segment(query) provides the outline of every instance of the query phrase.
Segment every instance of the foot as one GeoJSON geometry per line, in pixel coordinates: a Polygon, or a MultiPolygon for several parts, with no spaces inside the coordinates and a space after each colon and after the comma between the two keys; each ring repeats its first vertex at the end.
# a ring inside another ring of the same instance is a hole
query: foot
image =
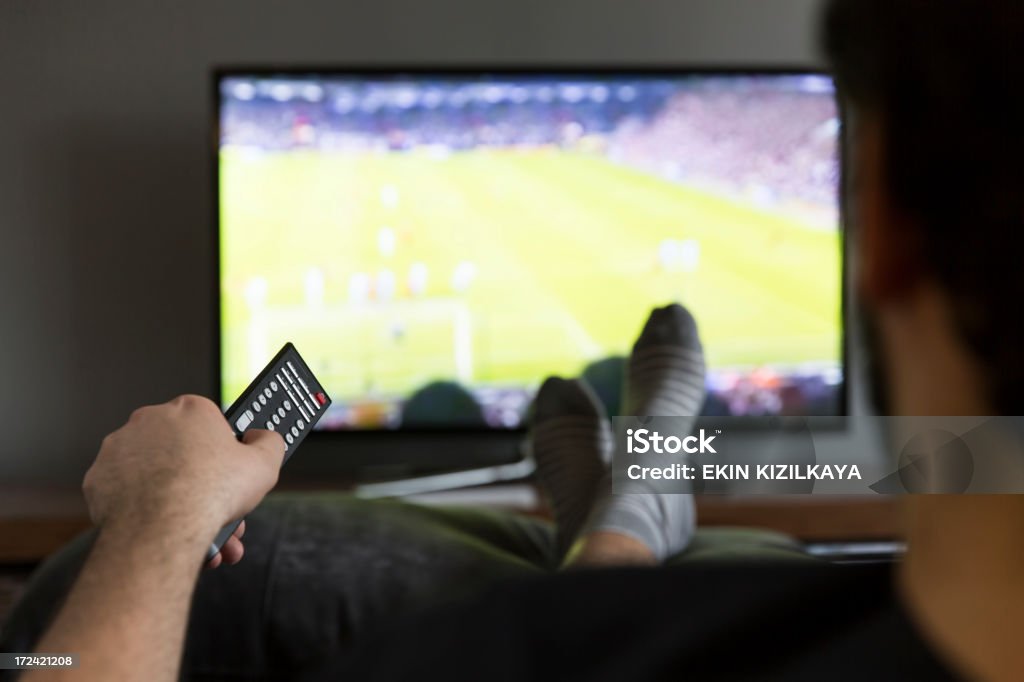
{"type": "Polygon", "coordinates": [[[705,397],[705,361],[696,323],[690,312],[676,303],[653,311],[633,348],[627,367],[624,413],[630,416],[647,416],[696,417],[702,408],[705,397]]]}
{"type": "Polygon", "coordinates": [[[598,488],[605,474],[612,446],[611,430],[602,406],[587,385],[578,380],[549,378],[543,384],[537,396],[531,431],[531,442],[540,484],[551,505],[556,525],[559,556],[563,558],[573,544],[593,507],[598,488]]]}
{"type": "MultiPolygon", "coordinates": [[[[689,434],[705,399],[705,362],[695,320],[686,309],[677,304],[654,310],[635,345],[627,366],[625,415],[674,417],[679,431],[689,434]]],[[[659,493],[654,489],[647,491],[642,482],[637,482],[639,490],[625,494],[607,494],[598,499],[585,531],[588,537],[601,538],[601,534],[616,533],[638,541],[648,548],[658,562],[681,551],[689,544],[696,527],[696,513],[692,495],[659,493]]]]}

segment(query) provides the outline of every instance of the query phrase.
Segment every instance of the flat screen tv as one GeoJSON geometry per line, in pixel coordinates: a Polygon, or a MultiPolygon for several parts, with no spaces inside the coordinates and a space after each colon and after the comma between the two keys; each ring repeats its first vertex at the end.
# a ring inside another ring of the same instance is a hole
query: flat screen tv
{"type": "Polygon", "coordinates": [[[228,405],[285,341],[293,341],[335,400],[317,429],[342,434],[414,430],[478,434],[520,431],[539,383],[548,375],[587,376],[613,382],[650,309],[676,300],[690,307],[699,323],[708,362],[706,413],[718,415],[836,415],[845,412],[843,301],[844,262],[839,193],[841,124],[832,79],[817,72],[660,69],[242,69],[215,72],[218,392],[228,405]]]}

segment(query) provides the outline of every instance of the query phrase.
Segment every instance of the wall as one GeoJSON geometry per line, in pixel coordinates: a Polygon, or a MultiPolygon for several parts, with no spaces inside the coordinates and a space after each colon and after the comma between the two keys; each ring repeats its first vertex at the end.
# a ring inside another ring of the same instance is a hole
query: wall
{"type": "Polygon", "coordinates": [[[300,63],[359,64],[389,62],[620,63],[813,64],[816,0],[536,0],[350,1],[188,0],[173,2],[90,0],[6,0],[0,4],[0,352],[0,421],[0,482],[78,481],[104,434],[121,423],[135,406],[186,392],[211,392],[210,250],[209,66],[228,63],[300,63]]]}

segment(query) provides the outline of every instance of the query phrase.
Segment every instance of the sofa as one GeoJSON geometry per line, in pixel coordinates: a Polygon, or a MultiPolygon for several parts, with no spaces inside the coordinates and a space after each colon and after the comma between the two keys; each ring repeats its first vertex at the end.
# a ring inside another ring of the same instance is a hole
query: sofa
{"type": "MultiPolygon", "coordinates": [[[[379,631],[398,618],[455,600],[466,599],[501,581],[555,571],[558,566],[552,526],[543,519],[490,509],[422,506],[391,500],[364,500],[340,493],[290,493],[270,495],[247,519],[245,559],[239,564],[201,573],[193,602],[182,670],[183,679],[276,679],[335,655],[359,637],[379,631]]],[[[63,599],[87,555],[94,535],[90,530],[41,564],[0,631],[0,651],[31,651],[63,599]]],[[[810,560],[796,540],[770,531],[720,528],[699,530],[690,546],[671,562],[765,559],[810,560]]]]}

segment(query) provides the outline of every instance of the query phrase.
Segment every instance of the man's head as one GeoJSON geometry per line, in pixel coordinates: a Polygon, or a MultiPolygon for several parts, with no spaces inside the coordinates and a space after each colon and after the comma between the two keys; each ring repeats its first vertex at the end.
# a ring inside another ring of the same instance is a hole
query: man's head
{"type": "MultiPolygon", "coordinates": [[[[923,367],[911,372],[906,365],[930,359],[934,364],[962,365],[960,378],[970,377],[984,402],[975,409],[1017,415],[1024,406],[1024,67],[1024,2],[1009,0],[832,0],[826,10],[824,43],[853,123],[850,150],[852,231],[858,295],[881,357],[874,358],[890,380],[890,391],[879,385],[897,412],[927,411],[930,407],[912,399],[914,378],[925,376],[923,367]]],[[[951,368],[936,365],[931,371],[940,375],[951,368]]]]}

